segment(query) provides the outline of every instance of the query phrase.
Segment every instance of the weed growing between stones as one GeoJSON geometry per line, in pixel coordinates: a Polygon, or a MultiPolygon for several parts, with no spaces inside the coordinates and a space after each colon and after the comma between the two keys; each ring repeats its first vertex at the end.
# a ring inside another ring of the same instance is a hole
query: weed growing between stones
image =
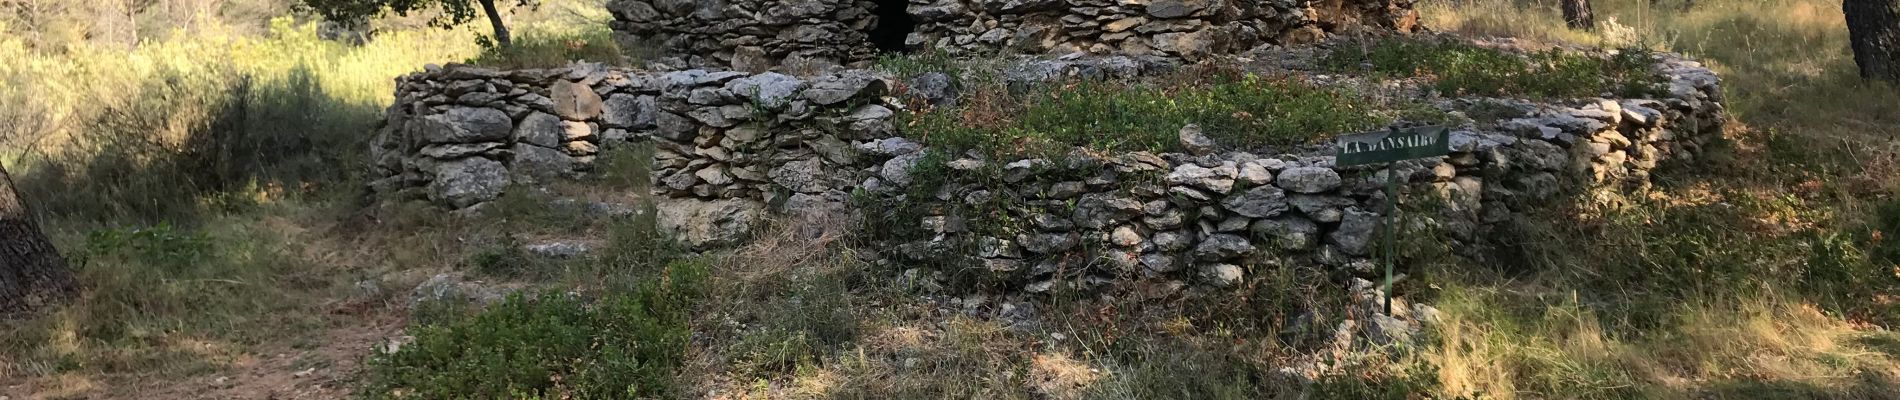
{"type": "Polygon", "coordinates": [[[940,51],[928,50],[911,53],[886,53],[879,58],[875,68],[900,77],[908,77],[931,72],[942,72],[950,74],[954,77],[961,69],[962,62],[955,57],[940,51]]]}
{"type": "Polygon", "coordinates": [[[1606,57],[1601,57],[1556,49],[1518,54],[1453,40],[1426,41],[1393,39],[1340,45],[1320,62],[1325,68],[1338,72],[1370,72],[1382,76],[1429,77],[1436,89],[1448,95],[1480,95],[1485,96],[1518,95],[1534,97],[1596,97],[1608,92],[1626,98],[1652,98],[1666,90],[1662,77],[1653,70],[1651,52],[1639,47],[1621,49],[1606,57]]]}

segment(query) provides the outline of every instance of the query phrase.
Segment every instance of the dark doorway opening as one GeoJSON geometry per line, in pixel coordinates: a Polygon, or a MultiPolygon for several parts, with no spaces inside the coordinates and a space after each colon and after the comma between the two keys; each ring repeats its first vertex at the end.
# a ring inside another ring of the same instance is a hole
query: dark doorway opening
{"type": "Polygon", "coordinates": [[[876,27],[869,32],[870,39],[875,47],[882,53],[903,53],[908,51],[905,45],[906,38],[915,28],[915,23],[907,12],[908,0],[876,0],[875,12],[878,17],[876,27]]]}

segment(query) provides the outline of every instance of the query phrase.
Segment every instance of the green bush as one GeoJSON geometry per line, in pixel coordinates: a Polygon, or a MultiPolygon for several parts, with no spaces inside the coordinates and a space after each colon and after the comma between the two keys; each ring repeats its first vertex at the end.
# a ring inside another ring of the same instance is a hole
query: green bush
{"type": "Polygon", "coordinates": [[[1506,95],[1526,95],[1536,97],[1594,97],[1606,92],[1628,97],[1653,97],[1661,92],[1661,76],[1653,70],[1650,51],[1640,48],[1622,49],[1606,59],[1558,50],[1536,51],[1521,55],[1462,42],[1436,41],[1386,40],[1343,46],[1329,54],[1321,63],[1325,68],[1341,72],[1364,71],[1382,75],[1431,77],[1435,88],[1444,93],[1493,96],[1506,95]]]}
{"type": "Polygon", "coordinates": [[[659,276],[644,280],[631,290],[613,293],[589,303],[575,295],[553,291],[531,296],[516,294],[472,316],[413,327],[414,341],[392,353],[378,353],[371,358],[364,395],[370,398],[405,399],[563,398],[606,399],[666,396],[673,392],[673,372],[679,365],[691,334],[688,309],[698,296],[706,278],[706,266],[692,262],[675,262],[659,276]]]}

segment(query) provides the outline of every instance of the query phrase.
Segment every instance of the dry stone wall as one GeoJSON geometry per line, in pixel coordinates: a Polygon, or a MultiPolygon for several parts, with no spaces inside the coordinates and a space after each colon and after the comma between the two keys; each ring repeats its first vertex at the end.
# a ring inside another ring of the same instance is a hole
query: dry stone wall
{"type": "MultiPolygon", "coordinates": [[[[1219,287],[1241,283],[1251,267],[1265,263],[1320,264],[1363,277],[1373,274],[1370,257],[1386,200],[1378,189],[1392,173],[1404,182],[1406,204],[1433,204],[1421,222],[1464,247],[1483,246],[1488,230],[1524,211],[1580,190],[1611,197],[1649,184],[1651,175],[1666,163],[1692,160],[1720,134],[1725,118],[1719,81],[1711,71],[1694,62],[1663,54],[1657,67],[1669,77],[1667,95],[1643,99],[1587,99],[1559,105],[1504,99],[1470,99],[1517,110],[1517,116],[1458,127],[1451,134],[1451,155],[1402,163],[1392,168],[1335,166],[1329,145],[1247,153],[1211,145],[1192,125],[1178,132],[1190,153],[1104,153],[1088,151],[1041,159],[997,159],[933,149],[900,133],[895,79],[866,70],[851,70],[813,77],[709,71],[636,72],[581,65],[559,69],[503,72],[456,65],[400,78],[397,101],[373,144],[376,192],[392,198],[423,199],[451,208],[478,208],[511,186],[589,173],[601,148],[651,142],[653,191],[662,201],[661,224],[699,249],[733,244],[770,212],[855,215],[887,243],[878,253],[922,267],[906,273],[927,282],[971,278],[988,285],[1035,292],[1070,286],[1085,288],[1134,277],[1180,286],[1219,287]]],[[[1060,61],[1031,68],[1042,76],[1140,74],[1139,64],[1112,58],[1089,63],[1060,61]]],[[[929,88],[944,76],[927,73],[902,84],[932,103],[951,101],[955,94],[929,88]]]]}
{"type": "Polygon", "coordinates": [[[682,57],[683,64],[758,72],[784,65],[801,70],[830,65],[863,66],[879,53],[877,42],[904,50],[934,50],[956,55],[991,54],[1001,52],[1029,54],[1067,54],[1079,52],[1193,59],[1248,50],[1266,43],[1310,43],[1332,32],[1360,30],[1411,32],[1419,29],[1412,0],[909,0],[850,1],[844,0],[612,0],[608,6],[615,18],[612,26],[628,46],[656,48],[664,54],[682,57]],[[896,14],[879,8],[904,7],[896,14]]]}

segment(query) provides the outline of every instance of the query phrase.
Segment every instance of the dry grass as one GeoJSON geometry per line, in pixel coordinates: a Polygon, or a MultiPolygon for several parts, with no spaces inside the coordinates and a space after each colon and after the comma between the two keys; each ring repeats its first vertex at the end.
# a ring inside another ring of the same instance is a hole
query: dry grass
{"type": "MultiPolygon", "coordinates": [[[[1431,3],[1424,10],[1429,26],[1456,32],[1617,46],[1637,45],[1685,53],[1703,60],[1723,75],[1732,117],[1731,149],[1699,176],[1674,176],[1633,211],[1584,212],[1540,223],[1603,227],[1564,231],[1570,245],[1540,246],[1515,273],[1452,273],[1437,301],[1452,321],[1440,331],[1444,343],[1428,354],[1444,394],[1512,398],[1886,398],[1896,389],[1900,359],[1867,343],[1867,337],[1888,337],[1891,303],[1878,294],[1861,294],[1844,302],[1809,278],[1841,256],[1819,244],[1868,240],[1868,210],[1898,192],[1893,143],[1900,135],[1900,91],[1854,78],[1839,2],[1804,0],[1666,2],[1596,1],[1601,28],[1594,33],[1564,30],[1554,7],[1540,2],[1505,0],[1463,0],[1431,3]],[[1707,277],[1682,280],[1689,287],[1603,281],[1662,274],[1707,277]],[[1607,216],[1640,215],[1635,225],[1601,220],[1607,216]],[[1721,234],[1698,233],[1704,223],[1733,227],[1721,234]]],[[[1881,276],[1876,268],[1850,274],[1855,293],[1891,293],[1893,276],[1881,276]]]]}

